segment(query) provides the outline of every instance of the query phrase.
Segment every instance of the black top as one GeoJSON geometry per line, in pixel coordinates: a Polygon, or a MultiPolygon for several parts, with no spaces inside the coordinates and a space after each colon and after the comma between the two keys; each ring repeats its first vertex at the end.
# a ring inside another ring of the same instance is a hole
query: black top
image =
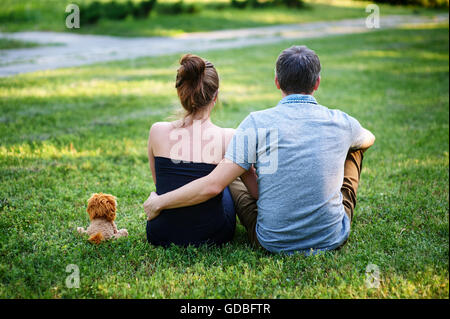
{"type": "MultiPolygon", "coordinates": [[[[157,218],[147,222],[147,238],[150,243],[156,245],[167,246],[172,243],[182,246],[186,246],[190,244],[196,246],[207,243],[210,244],[222,244],[230,240],[230,232],[232,237],[234,232],[234,228],[231,230],[229,219],[225,216],[222,201],[223,192],[207,201],[193,206],[163,210],[157,218]]],[[[169,192],[185,185],[194,180],[207,175],[218,165],[214,164],[177,161],[175,164],[170,158],[160,157],[155,157],[155,170],[157,183],[155,192],[159,195],[169,192]]]]}

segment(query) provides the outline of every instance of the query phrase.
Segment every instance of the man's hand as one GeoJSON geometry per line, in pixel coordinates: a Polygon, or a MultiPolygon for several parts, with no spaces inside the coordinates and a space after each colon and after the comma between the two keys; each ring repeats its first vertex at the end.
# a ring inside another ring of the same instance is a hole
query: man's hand
{"type": "Polygon", "coordinates": [[[154,192],[152,192],[148,198],[144,203],[143,206],[147,216],[147,220],[151,220],[159,216],[161,210],[158,206],[157,203],[159,196],[154,192]]]}
{"type": "Polygon", "coordinates": [[[258,189],[258,185],[257,181],[258,177],[256,173],[256,170],[253,165],[252,165],[249,170],[242,174],[241,177],[242,182],[244,183],[248,190],[251,195],[254,199],[258,199],[259,195],[258,189]]]}

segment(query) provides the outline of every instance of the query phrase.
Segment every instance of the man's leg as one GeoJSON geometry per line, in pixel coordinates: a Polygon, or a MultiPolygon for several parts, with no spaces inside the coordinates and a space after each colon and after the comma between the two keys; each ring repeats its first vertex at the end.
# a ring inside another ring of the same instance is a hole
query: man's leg
{"type": "Polygon", "coordinates": [[[258,247],[261,247],[256,235],[257,209],[257,200],[252,197],[248,191],[246,187],[239,177],[230,184],[229,187],[233,200],[235,206],[235,210],[237,214],[242,225],[246,228],[249,241],[254,245],[258,247]]]}
{"type": "Polygon", "coordinates": [[[357,201],[356,196],[362,167],[363,155],[363,151],[358,150],[349,152],[346,159],[344,169],[344,177],[343,184],[341,188],[341,192],[343,196],[343,202],[344,208],[351,222],[353,218],[354,209],[356,205],[357,201]]]}

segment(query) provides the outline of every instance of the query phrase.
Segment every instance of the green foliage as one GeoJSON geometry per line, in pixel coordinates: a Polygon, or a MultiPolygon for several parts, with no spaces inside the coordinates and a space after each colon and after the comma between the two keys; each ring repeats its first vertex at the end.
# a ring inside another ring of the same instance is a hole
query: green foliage
{"type": "Polygon", "coordinates": [[[36,22],[39,16],[37,12],[29,9],[25,3],[20,3],[12,5],[6,5],[2,3],[2,8],[0,11],[0,23],[15,22],[15,23],[32,22],[36,22]]]}
{"type": "Polygon", "coordinates": [[[128,16],[132,16],[137,19],[147,18],[156,3],[156,0],[146,0],[136,3],[130,1],[126,2],[119,2],[113,1],[103,2],[95,1],[83,4],[80,7],[80,20],[81,24],[96,24],[99,20],[103,18],[111,20],[124,20],[128,16]]]}
{"type": "MultiPolygon", "coordinates": [[[[449,292],[449,105],[448,94],[449,76],[448,25],[436,27],[390,30],[299,41],[317,52],[322,62],[322,81],[316,97],[321,104],[342,110],[355,117],[378,137],[375,145],[366,152],[352,231],[348,242],[342,250],[311,257],[274,255],[251,249],[248,245],[244,228],[239,224],[233,242],[220,248],[160,248],[147,245],[145,235],[145,215],[141,205],[154,187],[147,160],[147,141],[149,128],[154,122],[164,120],[180,105],[173,85],[179,54],[47,71],[0,79],[0,298],[440,298],[447,299],[449,292]],[[86,202],[92,192],[110,192],[118,197],[117,225],[128,229],[130,236],[94,247],[76,233],[76,226],[88,226],[86,202]],[[379,265],[382,282],[379,290],[365,287],[365,269],[368,263],[379,265]],[[80,268],[80,289],[70,289],[65,286],[67,264],[77,264],[80,268]]],[[[282,43],[238,49],[196,52],[214,63],[221,77],[220,104],[213,112],[213,123],[226,127],[236,127],[250,112],[275,106],[281,97],[273,82],[274,63],[281,50],[299,42],[291,40],[282,43]]]]}
{"type": "Polygon", "coordinates": [[[374,2],[379,3],[385,3],[393,5],[410,5],[421,6],[431,8],[448,8],[449,6],[449,0],[374,0],[374,2]]]}
{"type": "Polygon", "coordinates": [[[284,6],[290,8],[301,8],[305,6],[304,1],[302,0],[231,0],[231,6],[235,8],[242,9],[247,8],[245,7],[259,8],[263,8],[280,6],[284,6]]]}
{"type": "Polygon", "coordinates": [[[245,8],[249,4],[249,0],[231,0],[231,6],[235,8],[241,9],[245,8]]]}
{"type": "Polygon", "coordinates": [[[129,7],[131,7],[132,15],[136,18],[147,18],[150,13],[153,9],[156,3],[156,0],[145,0],[147,1],[143,1],[139,2],[137,6],[134,6],[132,2],[130,0],[128,3],[129,7]]]}
{"type": "Polygon", "coordinates": [[[188,14],[194,14],[198,13],[202,11],[202,6],[196,3],[191,3],[187,4],[182,0],[180,0],[174,3],[159,3],[157,9],[159,13],[171,15],[188,14]]]}
{"type": "MultiPolygon", "coordinates": [[[[125,3],[119,3],[115,1],[110,1],[112,2],[107,2],[103,4],[103,16],[108,19],[115,20],[121,20],[126,19],[127,15],[131,13],[129,5],[125,3]]],[[[133,8],[132,6],[131,9],[133,8]]]]}
{"type": "Polygon", "coordinates": [[[97,23],[104,14],[103,11],[103,4],[98,1],[94,1],[88,5],[80,7],[80,23],[83,24],[93,24],[97,23]]]}
{"type": "Polygon", "coordinates": [[[274,0],[275,2],[275,3],[279,4],[284,5],[289,8],[301,8],[305,6],[304,1],[302,0],[274,0]]]}

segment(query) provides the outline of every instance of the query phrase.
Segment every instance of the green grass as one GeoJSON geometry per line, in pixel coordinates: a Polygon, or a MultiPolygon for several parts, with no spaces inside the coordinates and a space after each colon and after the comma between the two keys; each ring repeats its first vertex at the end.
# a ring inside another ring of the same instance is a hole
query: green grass
{"type": "MultiPolygon", "coordinates": [[[[185,0],[186,3],[197,3],[203,7],[202,11],[197,14],[191,14],[169,15],[158,12],[158,4],[148,19],[136,20],[129,18],[121,21],[101,20],[95,25],[82,25],[80,29],[66,29],[65,24],[65,6],[73,0],[2,0],[2,12],[0,16],[0,32],[10,32],[26,30],[44,30],[117,35],[124,36],[170,36],[188,32],[252,27],[329,20],[337,20],[347,18],[363,18],[367,16],[365,9],[368,2],[344,0],[339,2],[328,0],[308,0],[306,8],[298,9],[278,7],[255,9],[250,8],[244,10],[232,8],[229,4],[230,0],[185,0]],[[223,5],[221,10],[218,5],[223,5]]],[[[393,14],[412,14],[431,15],[443,11],[413,7],[408,7],[380,5],[380,13],[384,15],[393,14]]],[[[79,0],[74,3],[85,3],[92,2],[92,0],[79,0]]],[[[161,3],[173,2],[176,0],[157,0],[161,3]]]]}
{"type": "Polygon", "coordinates": [[[29,48],[39,46],[39,44],[32,42],[19,41],[14,39],[6,38],[0,38],[0,50],[9,49],[29,48]]]}
{"type": "MultiPolygon", "coordinates": [[[[165,119],[178,105],[174,84],[178,56],[157,57],[41,72],[0,79],[0,298],[72,298],[76,297],[113,298],[405,298],[449,298],[449,90],[448,25],[422,29],[403,29],[309,40],[304,42],[319,53],[323,67],[322,83],[317,95],[319,102],[331,108],[339,108],[354,116],[377,136],[376,144],[366,154],[355,216],[349,241],[342,250],[311,257],[274,255],[252,250],[247,244],[244,229],[239,224],[234,240],[222,248],[156,248],[146,243],[145,216],[141,205],[154,188],[147,161],[146,141],[151,123],[165,119]],[[76,226],[87,226],[86,201],[93,192],[112,193],[118,197],[118,226],[127,228],[131,236],[97,246],[92,245],[76,233],[76,226]],[[370,262],[379,266],[382,280],[380,289],[368,289],[365,285],[365,268],[370,262]],[[65,288],[67,264],[76,264],[80,267],[81,285],[79,289],[65,288]]],[[[281,97],[273,84],[273,70],[275,59],[281,50],[295,42],[291,41],[275,45],[200,53],[215,63],[221,78],[221,105],[212,115],[216,124],[234,127],[251,111],[274,106],[281,97]]]]}

